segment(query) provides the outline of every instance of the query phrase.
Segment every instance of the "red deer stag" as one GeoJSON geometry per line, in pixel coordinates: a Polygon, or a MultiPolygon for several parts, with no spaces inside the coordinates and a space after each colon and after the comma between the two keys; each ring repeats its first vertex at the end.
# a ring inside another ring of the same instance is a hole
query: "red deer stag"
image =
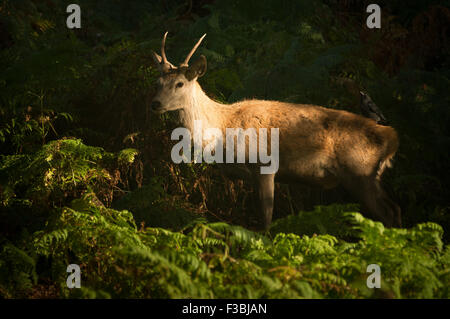
{"type": "Polygon", "coordinates": [[[262,225],[266,230],[271,224],[274,200],[274,182],[298,182],[321,186],[328,189],[340,184],[352,194],[362,205],[362,212],[367,216],[383,223],[388,227],[401,227],[401,210],[387,195],[380,185],[380,178],[386,167],[390,167],[392,159],[398,148],[398,139],[396,131],[392,127],[379,125],[374,120],[341,110],[336,110],[314,105],[298,104],[264,100],[245,100],[229,105],[219,103],[209,98],[202,89],[197,80],[206,73],[206,58],[202,55],[189,66],[189,61],[205,36],[200,39],[189,53],[183,63],[176,67],[168,61],[165,52],[166,33],[162,39],[161,56],[152,51],[153,57],[159,68],[161,75],[157,81],[158,90],[151,104],[151,110],[156,113],[179,110],[182,125],[192,131],[194,127],[194,121],[202,121],[204,128],[219,128],[224,134],[227,128],[256,128],[279,128],[279,170],[272,174],[261,174],[256,167],[261,167],[261,163],[244,165],[252,178],[258,191],[262,225]]]}

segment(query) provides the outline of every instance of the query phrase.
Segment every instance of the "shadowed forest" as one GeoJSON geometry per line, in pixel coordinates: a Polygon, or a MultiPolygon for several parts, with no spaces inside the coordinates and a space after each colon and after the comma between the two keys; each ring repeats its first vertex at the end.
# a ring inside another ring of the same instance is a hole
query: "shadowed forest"
{"type": "Polygon", "coordinates": [[[450,298],[450,138],[449,1],[376,1],[382,10],[381,29],[368,29],[366,7],[374,1],[333,0],[128,0],[78,0],[81,11],[81,29],[68,29],[66,7],[74,1],[54,0],[0,0],[0,298],[450,298]],[[208,34],[194,56],[205,55],[209,68],[199,82],[209,97],[226,104],[249,98],[313,104],[360,114],[360,90],[369,94],[399,135],[400,145],[392,166],[383,175],[382,186],[402,210],[403,228],[388,228],[363,216],[356,201],[342,187],[326,191],[301,185],[276,184],[274,222],[268,232],[255,232],[256,198],[251,183],[230,179],[212,164],[174,164],[170,158],[172,130],[179,126],[176,111],[159,115],[149,111],[159,72],[152,60],[151,50],[159,53],[162,35],[169,30],[166,47],[169,60],[179,64],[202,34],[208,34]],[[81,266],[81,289],[69,289],[66,284],[68,264],[81,266]],[[366,283],[370,263],[381,267],[381,289],[369,289],[366,283]]]}

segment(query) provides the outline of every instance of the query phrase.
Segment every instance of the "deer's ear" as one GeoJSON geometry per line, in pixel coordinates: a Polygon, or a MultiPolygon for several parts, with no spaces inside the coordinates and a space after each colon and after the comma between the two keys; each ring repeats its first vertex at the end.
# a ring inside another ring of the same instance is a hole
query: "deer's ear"
{"type": "Polygon", "coordinates": [[[186,78],[190,81],[194,79],[194,78],[198,78],[202,76],[206,73],[207,65],[207,61],[205,56],[201,55],[192,65],[188,67],[185,74],[186,78]]]}

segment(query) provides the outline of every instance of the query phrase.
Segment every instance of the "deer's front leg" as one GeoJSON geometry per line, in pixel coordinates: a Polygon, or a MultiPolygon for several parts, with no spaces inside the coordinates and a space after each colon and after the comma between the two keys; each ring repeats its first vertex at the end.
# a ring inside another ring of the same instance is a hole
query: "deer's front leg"
{"type": "Polygon", "coordinates": [[[268,230],[270,226],[272,218],[274,199],[274,180],[275,174],[258,174],[255,176],[256,182],[256,186],[258,191],[260,212],[262,213],[262,225],[264,230],[268,230]]]}

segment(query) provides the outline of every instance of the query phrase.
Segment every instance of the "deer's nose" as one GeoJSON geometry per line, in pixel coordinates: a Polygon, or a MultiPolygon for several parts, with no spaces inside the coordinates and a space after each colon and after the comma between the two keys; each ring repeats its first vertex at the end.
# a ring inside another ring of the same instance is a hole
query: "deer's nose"
{"type": "Polygon", "coordinates": [[[151,109],[156,111],[161,109],[162,107],[161,103],[158,101],[152,101],[151,106],[150,104],[151,109]]]}

